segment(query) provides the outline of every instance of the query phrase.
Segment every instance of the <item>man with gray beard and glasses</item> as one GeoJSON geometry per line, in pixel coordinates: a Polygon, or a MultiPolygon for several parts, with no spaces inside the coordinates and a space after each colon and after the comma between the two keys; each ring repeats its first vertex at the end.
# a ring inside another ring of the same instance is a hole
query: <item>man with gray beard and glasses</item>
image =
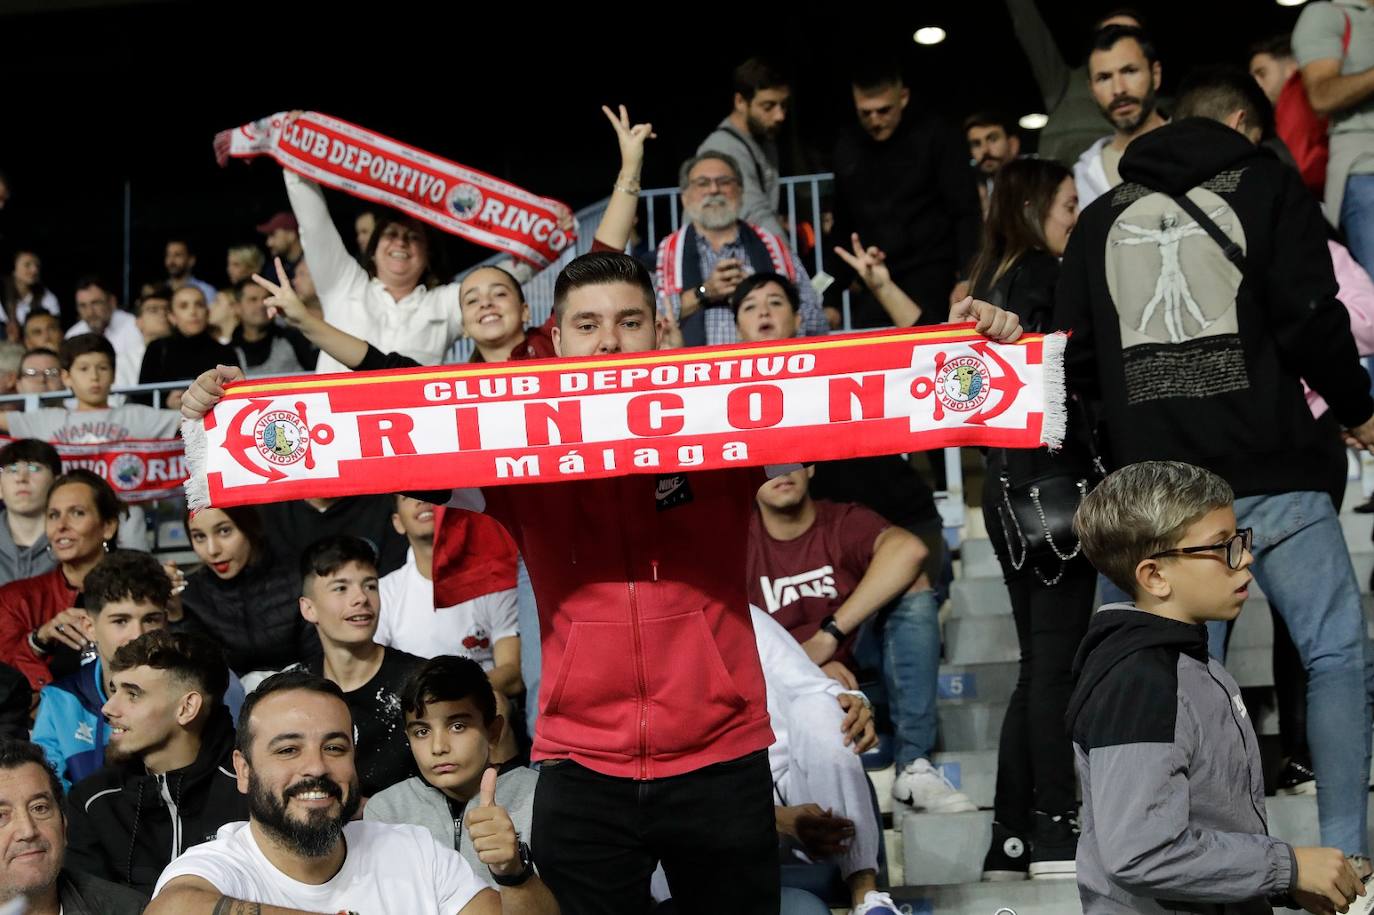
{"type": "Polygon", "coordinates": [[[742,280],[756,272],[773,272],[787,277],[800,289],[800,333],[808,335],[827,334],[829,327],[819,299],[802,264],[785,239],[740,218],[743,187],[740,166],[731,155],[708,149],[687,160],[679,171],[685,226],[661,240],[657,253],[656,283],[661,311],[678,319],[684,346],[737,343],[738,335],[729,299],[742,280]]]}
{"type": "Polygon", "coordinates": [[[292,915],[311,912],[403,913],[414,915],[554,915],[559,907],[534,870],[529,850],[516,833],[507,812],[494,803],[496,769],[485,772],[479,802],[466,815],[464,840],[470,842],[489,873],[478,876],[459,853],[436,842],[425,828],[353,819],[362,801],[354,759],[354,724],[341,690],[333,682],[297,669],[269,677],[247,698],[241,710],[234,763],[239,791],[248,796],[250,821],[225,824],[214,839],[185,852],[162,873],[147,915],[292,915]],[[499,893],[489,887],[486,878],[500,887],[499,893]]]}

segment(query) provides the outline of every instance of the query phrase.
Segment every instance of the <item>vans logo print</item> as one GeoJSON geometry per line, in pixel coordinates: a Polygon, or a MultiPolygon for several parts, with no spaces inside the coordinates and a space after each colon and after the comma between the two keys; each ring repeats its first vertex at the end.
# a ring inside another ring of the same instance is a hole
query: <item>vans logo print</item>
{"type": "Polygon", "coordinates": [[[791,604],[805,597],[811,597],[833,599],[839,597],[832,565],[826,565],[819,568],[793,575],[771,579],[766,576],[760,576],[760,584],[763,591],[768,612],[774,614],[791,604]]]}

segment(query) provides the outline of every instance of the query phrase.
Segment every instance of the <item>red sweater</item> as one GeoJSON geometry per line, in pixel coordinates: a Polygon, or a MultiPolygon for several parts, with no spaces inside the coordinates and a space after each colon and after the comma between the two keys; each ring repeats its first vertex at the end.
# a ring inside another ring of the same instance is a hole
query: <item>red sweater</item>
{"type": "Polygon", "coordinates": [[[64,610],[76,605],[80,591],[69,584],[60,566],[41,575],[15,581],[0,587],[0,660],[24,673],[35,692],[51,682],[48,657],[35,654],[28,642],[28,635],[64,610]]]}
{"type": "Polygon", "coordinates": [[[539,607],[543,672],[538,723],[532,754],[535,760],[566,758],[609,776],[644,780],[671,777],[767,748],[773,741],[746,590],[747,536],[754,495],[765,478],[762,467],[663,476],[639,475],[599,480],[486,488],[487,511],[514,535],[526,563],[539,607]]]}

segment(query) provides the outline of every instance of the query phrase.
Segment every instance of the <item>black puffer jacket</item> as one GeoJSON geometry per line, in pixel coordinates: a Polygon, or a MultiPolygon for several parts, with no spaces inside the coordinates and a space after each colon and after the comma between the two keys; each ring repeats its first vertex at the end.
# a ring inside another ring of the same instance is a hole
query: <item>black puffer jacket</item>
{"type": "Polygon", "coordinates": [[[148,774],[139,759],[108,766],[76,785],[68,796],[68,840],[66,867],[127,886],[149,894],[165,866],[188,848],[212,839],[223,824],[248,819],[247,797],[238,791],[232,760],[235,734],[227,709],[218,704],[206,725],[200,753],[193,764],[162,776],[148,774]]]}
{"type": "Polygon", "coordinates": [[[186,616],[185,628],[204,631],[221,645],[228,666],[238,675],[257,670],[278,670],[297,663],[309,663],[321,656],[321,650],[315,628],[303,619],[299,610],[300,580],[296,570],[270,556],[246,567],[232,579],[222,580],[206,567],[188,576],[186,589],[181,596],[186,616]]]}

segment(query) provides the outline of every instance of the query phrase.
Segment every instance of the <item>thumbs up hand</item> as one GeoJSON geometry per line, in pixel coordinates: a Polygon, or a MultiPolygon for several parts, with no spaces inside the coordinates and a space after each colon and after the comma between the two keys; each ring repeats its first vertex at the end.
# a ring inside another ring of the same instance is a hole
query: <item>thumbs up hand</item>
{"type": "Polygon", "coordinates": [[[495,795],[497,772],[495,768],[488,768],[482,778],[477,805],[467,813],[466,822],[470,840],[480,859],[496,875],[505,876],[518,873],[524,868],[518,850],[519,838],[507,810],[496,804],[495,795]]]}

